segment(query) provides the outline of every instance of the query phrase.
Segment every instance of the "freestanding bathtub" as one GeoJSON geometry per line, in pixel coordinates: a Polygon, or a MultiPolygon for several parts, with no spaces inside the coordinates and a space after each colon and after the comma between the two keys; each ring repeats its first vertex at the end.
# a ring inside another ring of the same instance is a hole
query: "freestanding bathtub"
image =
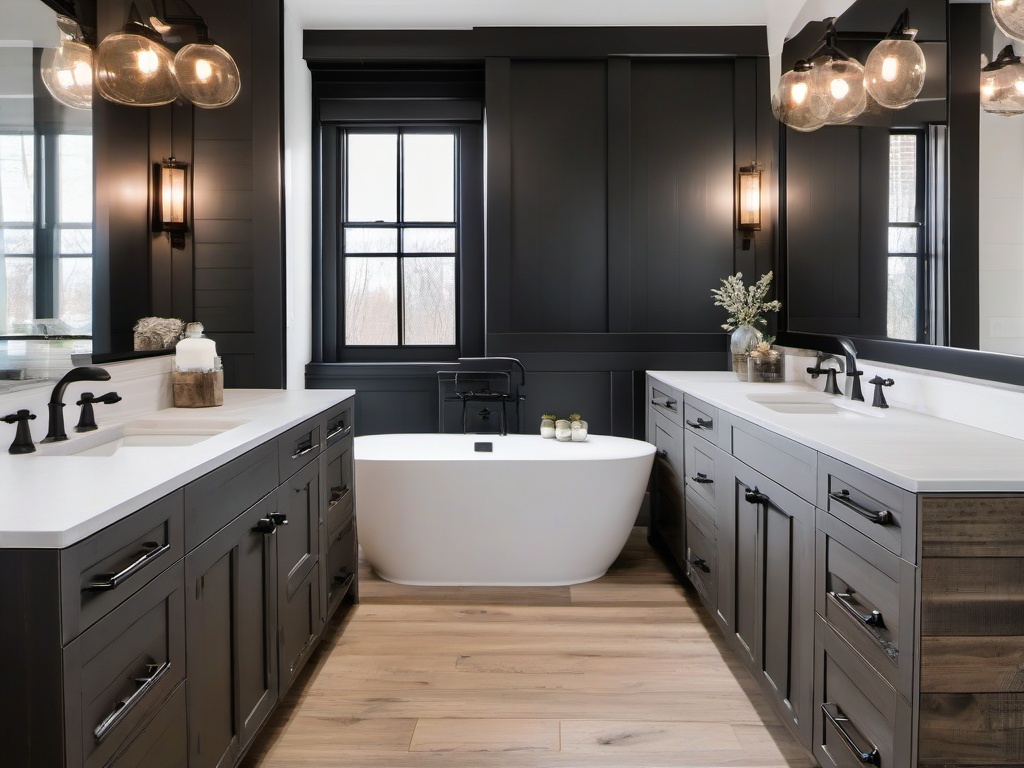
{"type": "Polygon", "coordinates": [[[586,442],[568,443],[526,435],[395,434],[357,437],[355,441],[355,484],[360,543],[371,566],[384,580],[413,585],[464,585],[547,586],[581,583],[601,577],[622,550],[640,509],[656,447],[646,442],[591,434],[586,442]],[[477,452],[475,444],[490,444],[491,452],[477,452]]]}

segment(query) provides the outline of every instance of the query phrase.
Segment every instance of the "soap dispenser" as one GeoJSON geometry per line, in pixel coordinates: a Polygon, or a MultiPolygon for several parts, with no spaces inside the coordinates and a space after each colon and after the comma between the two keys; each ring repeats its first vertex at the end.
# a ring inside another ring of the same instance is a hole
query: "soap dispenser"
{"type": "Polygon", "coordinates": [[[185,337],[177,343],[175,350],[175,369],[180,372],[207,372],[214,371],[216,367],[216,345],[214,341],[203,336],[203,325],[197,321],[185,325],[185,337]]]}

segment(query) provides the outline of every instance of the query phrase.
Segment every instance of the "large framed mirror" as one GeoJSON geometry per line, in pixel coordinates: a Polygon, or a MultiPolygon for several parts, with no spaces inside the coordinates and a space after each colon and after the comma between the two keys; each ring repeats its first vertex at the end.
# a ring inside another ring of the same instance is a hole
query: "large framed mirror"
{"type": "MultiPolygon", "coordinates": [[[[1024,193],[1024,119],[983,114],[979,102],[981,56],[993,57],[1008,41],[993,25],[988,3],[948,3],[944,0],[912,0],[896,5],[886,0],[857,0],[835,21],[842,49],[862,62],[906,7],[927,60],[927,78],[918,101],[903,110],[871,108],[850,124],[825,126],[808,134],[781,127],[780,162],[783,169],[780,239],[785,307],[780,342],[796,346],[829,347],[821,335],[851,336],[863,356],[880,361],[1024,384],[1024,193]]],[[[783,71],[812,51],[825,26],[814,20],[785,45],[783,71]]]]}

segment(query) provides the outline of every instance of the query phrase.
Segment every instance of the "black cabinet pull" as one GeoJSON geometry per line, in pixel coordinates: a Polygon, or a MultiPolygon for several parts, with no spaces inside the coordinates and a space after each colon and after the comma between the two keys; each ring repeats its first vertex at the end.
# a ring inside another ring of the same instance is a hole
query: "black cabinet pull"
{"type": "Polygon", "coordinates": [[[689,420],[685,420],[687,425],[695,429],[702,429],[711,430],[713,427],[713,419],[707,419],[697,418],[696,423],[689,420]]]}
{"type": "Polygon", "coordinates": [[[699,472],[695,474],[697,475],[691,477],[691,480],[697,483],[702,484],[711,484],[715,482],[704,473],[699,472]]]}
{"type": "Polygon", "coordinates": [[[340,435],[346,436],[351,432],[352,428],[351,426],[345,426],[344,423],[340,423],[336,428],[328,432],[326,440],[329,440],[340,435]]]}
{"type": "Polygon", "coordinates": [[[160,664],[147,664],[147,677],[136,678],[135,682],[139,687],[131,695],[115,704],[113,709],[93,731],[94,738],[97,744],[101,743],[107,736],[129,713],[166,673],[171,665],[170,660],[160,664]]]}
{"type": "Polygon", "coordinates": [[[349,487],[347,486],[340,486],[332,487],[331,491],[330,506],[334,505],[349,492],[349,487]]]}
{"type": "Polygon", "coordinates": [[[292,459],[296,459],[311,452],[316,449],[316,445],[312,443],[300,448],[295,452],[291,456],[292,459]]]}
{"type": "Polygon", "coordinates": [[[701,558],[694,558],[689,561],[690,565],[700,570],[705,573],[710,573],[710,567],[708,567],[705,560],[701,558]]]}
{"type": "Polygon", "coordinates": [[[655,452],[657,457],[664,460],[668,460],[669,456],[668,451],[663,449],[659,449],[655,452]]]}
{"type": "Polygon", "coordinates": [[[672,411],[677,411],[676,404],[677,406],[677,400],[665,397],[663,398],[654,398],[651,400],[651,404],[657,406],[665,408],[672,411]]]}
{"type": "Polygon", "coordinates": [[[842,491],[828,493],[831,499],[853,511],[873,523],[884,526],[891,525],[894,521],[892,513],[888,510],[881,510],[877,511],[871,510],[854,501],[850,497],[850,491],[844,488],[842,491]]]}
{"type": "Polygon", "coordinates": [[[880,629],[886,628],[882,614],[878,610],[873,610],[869,613],[862,613],[858,608],[851,594],[847,593],[838,593],[831,590],[828,594],[840,604],[845,610],[859,621],[867,626],[880,629]]]}
{"type": "Polygon", "coordinates": [[[821,705],[822,712],[860,763],[877,766],[881,766],[881,757],[877,748],[872,745],[867,751],[860,747],[844,726],[849,723],[852,727],[851,721],[835,703],[826,702],[821,705]]]}
{"type": "Polygon", "coordinates": [[[158,542],[147,542],[142,545],[144,549],[140,556],[128,566],[119,572],[107,575],[102,575],[82,589],[82,591],[106,591],[115,589],[156,559],[171,549],[170,543],[162,545],[158,542]]]}
{"type": "Polygon", "coordinates": [[[745,492],[745,500],[749,503],[757,505],[764,504],[766,505],[770,503],[769,497],[765,494],[760,492],[756,487],[752,490],[747,488],[745,492]]]}
{"type": "Polygon", "coordinates": [[[277,526],[273,519],[268,517],[266,518],[261,518],[251,530],[256,533],[267,535],[272,534],[275,532],[277,526]]]}
{"type": "Polygon", "coordinates": [[[269,515],[270,520],[274,523],[275,526],[283,526],[288,525],[288,521],[287,514],[285,513],[276,512],[269,515]]]}

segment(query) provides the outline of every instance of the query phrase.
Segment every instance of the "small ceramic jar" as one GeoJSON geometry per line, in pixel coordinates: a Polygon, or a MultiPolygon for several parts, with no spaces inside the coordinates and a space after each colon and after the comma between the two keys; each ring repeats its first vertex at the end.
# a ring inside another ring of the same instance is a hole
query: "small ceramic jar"
{"type": "Polygon", "coordinates": [[[571,441],[571,434],[572,432],[569,420],[564,419],[560,419],[555,422],[555,436],[557,440],[562,442],[571,441]]]}
{"type": "Polygon", "coordinates": [[[587,440],[588,430],[588,426],[586,421],[582,420],[581,414],[576,413],[570,414],[571,440],[577,442],[581,442],[587,440]]]}
{"type": "Polygon", "coordinates": [[[551,439],[555,439],[555,422],[556,418],[554,414],[543,414],[540,426],[540,434],[542,438],[551,439]]]}

